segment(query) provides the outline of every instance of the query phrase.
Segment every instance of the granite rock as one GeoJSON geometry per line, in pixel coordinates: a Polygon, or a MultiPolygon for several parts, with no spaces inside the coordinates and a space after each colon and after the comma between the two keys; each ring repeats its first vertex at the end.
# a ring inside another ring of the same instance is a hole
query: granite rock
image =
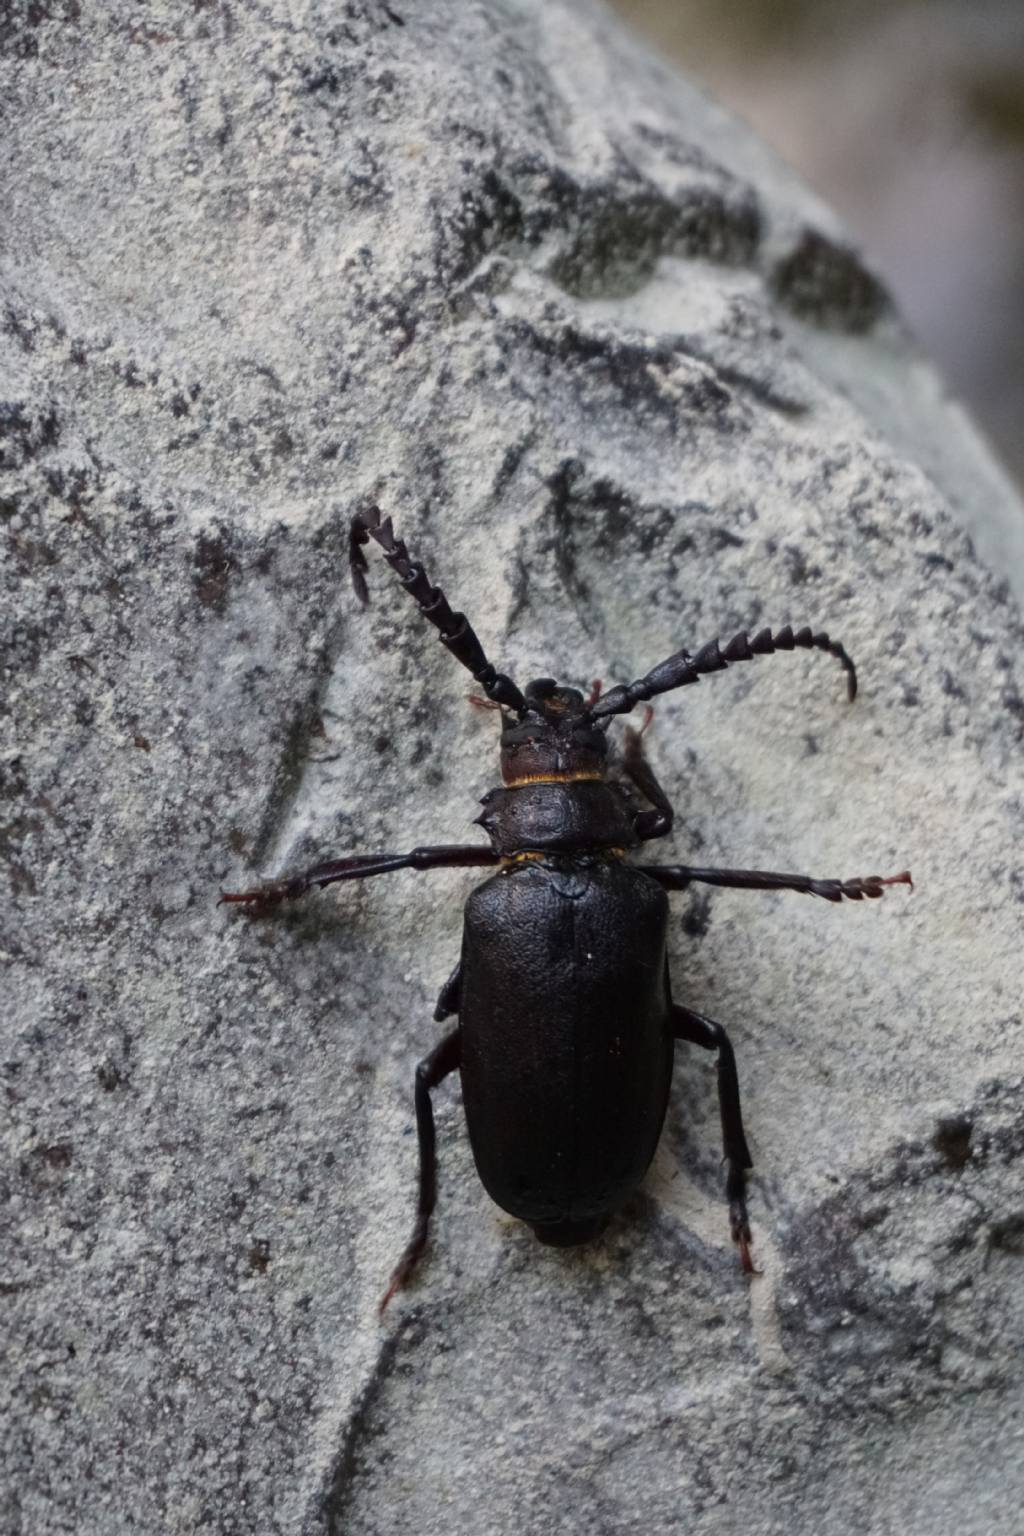
{"type": "Polygon", "coordinates": [[[884,290],[827,211],[747,131],[581,0],[260,0],[260,4],[13,3],[0,22],[6,140],[0,413],[3,622],[4,965],[3,1529],[23,1533],[675,1533],[1008,1533],[1019,1529],[1024,1269],[1019,955],[1022,905],[1022,510],[1003,474],[907,337],[884,290]],[[763,624],[823,624],[857,657],[863,689],[852,709],[828,658],[781,655],[662,700],[649,752],[677,808],[677,857],[848,876],[913,868],[918,890],[855,906],[722,891],[676,897],[671,963],[676,994],[728,1026],[737,1051],[756,1166],[750,1189],[760,1278],[740,1274],[724,1214],[713,1072],[682,1050],[664,1141],[644,1190],[590,1249],[554,1252],[494,1208],[474,1177],[455,1086],[437,1093],[442,1192],[428,1260],[381,1324],[376,1301],[410,1222],[415,1176],[411,1073],[437,1037],[432,1003],[457,954],[468,873],[404,874],[323,895],[262,922],[216,906],[217,890],[337,853],[465,839],[496,768],[494,718],[465,706],[466,680],[376,561],[367,613],[347,584],[346,523],[365,496],[383,504],[505,670],[575,681],[631,679],[674,649],[763,624]]]}

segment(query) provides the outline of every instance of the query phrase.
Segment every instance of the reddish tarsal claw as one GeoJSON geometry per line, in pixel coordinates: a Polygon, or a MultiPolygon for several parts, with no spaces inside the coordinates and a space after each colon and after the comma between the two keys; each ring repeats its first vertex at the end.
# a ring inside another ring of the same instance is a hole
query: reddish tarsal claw
{"type": "Polygon", "coordinates": [[[421,1216],[417,1219],[412,1236],[391,1275],[388,1287],[379,1304],[378,1315],[382,1316],[394,1295],[406,1285],[426,1247],[428,1227],[427,1220],[421,1216]]]}
{"type": "Polygon", "coordinates": [[[740,1254],[741,1266],[744,1273],[753,1276],[758,1276],[762,1274],[762,1270],[758,1269],[753,1262],[750,1250],[750,1240],[746,1234],[740,1233],[737,1238],[740,1254]]]}
{"type": "Polygon", "coordinates": [[[381,1300],[378,1306],[378,1316],[383,1316],[390,1302],[393,1297],[401,1287],[402,1281],[397,1275],[393,1275],[388,1287],[381,1300]]]}

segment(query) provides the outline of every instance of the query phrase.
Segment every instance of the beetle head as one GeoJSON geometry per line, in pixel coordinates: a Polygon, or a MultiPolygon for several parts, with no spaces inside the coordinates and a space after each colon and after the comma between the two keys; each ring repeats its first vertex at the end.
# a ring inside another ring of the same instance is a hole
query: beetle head
{"type": "Polygon", "coordinates": [[[530,682],[525,689],[525,709],[516,721],[507,725],[501,736],[502,775],[506,786],[547,779],[604,778],[607,745],[604,729],[592,720],[590,703],[579,690],[558,685],[554,679],[542,678],[530,682]]]}

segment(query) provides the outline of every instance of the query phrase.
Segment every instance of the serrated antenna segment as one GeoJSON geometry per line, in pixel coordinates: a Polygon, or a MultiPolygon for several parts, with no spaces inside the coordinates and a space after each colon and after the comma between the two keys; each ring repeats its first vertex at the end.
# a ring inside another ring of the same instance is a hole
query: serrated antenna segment
{"type": "Polygon", "coordinates": [[[350,532],[350,567],[354,589],[361,603],[369,601],[366,577],[367,564],[363,548],[371,537],[382,550],[385,558],[425,618],[438,630],[442,642],[459,663],[468,669],[490,699],[520,712],[526,710],[523,696],[511,679],[497,672],[486,656],[479,640],[465,615],[452,609],[442,590],[432,584],[422,564],[412,558],[404,541],[395,535],[391,516],[382,516],[379,507],[371,506],[354,515],[350,532]]]}
{"type": "Polygon", "coordinates": [[[717,638],[693,654],[681,649],[630,685],[618,685],[599,698],[590,709],[594,718],[629,712],[636,704],[673,689],[698,682],[702,676],[725,670],[731,665],[780,651],[817,650],[830,654],[838,660],[846,673],[848,698],[852,702],[858,690],[854,663],[840,643],[832,640],[825,631],[815,633],[809,626],[795,631],[788,624],[774,634],[766,627],[752,637],[742,631],[723,645],[717,638]]]}

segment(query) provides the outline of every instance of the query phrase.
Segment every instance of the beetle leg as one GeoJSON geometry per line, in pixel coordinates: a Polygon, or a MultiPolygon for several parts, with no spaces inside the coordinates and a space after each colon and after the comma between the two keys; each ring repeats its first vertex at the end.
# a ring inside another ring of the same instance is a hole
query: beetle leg
{"type": "Polygon", "coordinates": [[[434,1014],[434,1020],[439,1023],[446,1018],[459,1013],[461,1000],[461,966],[461,958],[440,991],[434,1014]]]}
{"type": "MultiPolygon", "coordinates": [[[[436,1138],[430,1091],[461,1064],[461,1034],[457,1028],[442,1039],[430,1054],[418,1064],[415,1076],[415,1102],[419,1151],[419,1182],[417,1215],[412,1234],[391,1276],[388,1287],[380,1303],[379,1312],[383,1313],[395,1292],[406,1285],[426,1246],[430,1218],[436,1203],[436,1138]]],[[[442,991],[442,1000],[450,985],[450,981],[442,991]]]]}
{"type": "Polygon", "coordinates": [[[270,881],[241,892],[221,892],[220,903],[243,903],[260,913],[287,900],[297,899],[314,887],[322,887],[339,881],[361,879],[407,868],[422,870],[440,867],[492,866],[499,862],[500,857],[492,848],[479,845],[446,845],[417,848],[405,854],[389,853],[357,855],[317,865],[296,876],[270,881]]]}
{"type": "Polygon", "coordinates": [[[724,1027],[681,1005],[672,1005],[672,1025],[675,1038],[687,1041],[707,1050],[718,1050],[718,1090],[724,1152],[727,1165],[726,1189],[732,1238],[739,1246],[742,1268],[748,1274],[756,1273],[750,1254],[751,1235],[745,1197],[746,1171],[753,1166],[743,1127],[738,1079],[733,1048],[724,1027]]]}
{"type": "Polygon", "coordinates": [[[710,869],[682,866],[637,866],[668,890],[683,890],[695,882],[721,887],[760,890],[785,890],[815,895],[834,902],[882,897],[886,886],[902,884],[914,887],[909,870],[891,877],[874,875],[849,879],[817,879],[809,876],[753,870],[723,869],[710,869]]]}
{"type": "Polygon", "coordinates": [[[642,736],[649,726],[654,712],[648,708],[644,722],[639,731],[628,726],[625,733],[623,763],[626,773],[646,800],[655,807],[654,811],[642,812],[634,818],[634,830],[642,841],[667,835],[673,829],[674,811],[643,751],[642,736]]]}

